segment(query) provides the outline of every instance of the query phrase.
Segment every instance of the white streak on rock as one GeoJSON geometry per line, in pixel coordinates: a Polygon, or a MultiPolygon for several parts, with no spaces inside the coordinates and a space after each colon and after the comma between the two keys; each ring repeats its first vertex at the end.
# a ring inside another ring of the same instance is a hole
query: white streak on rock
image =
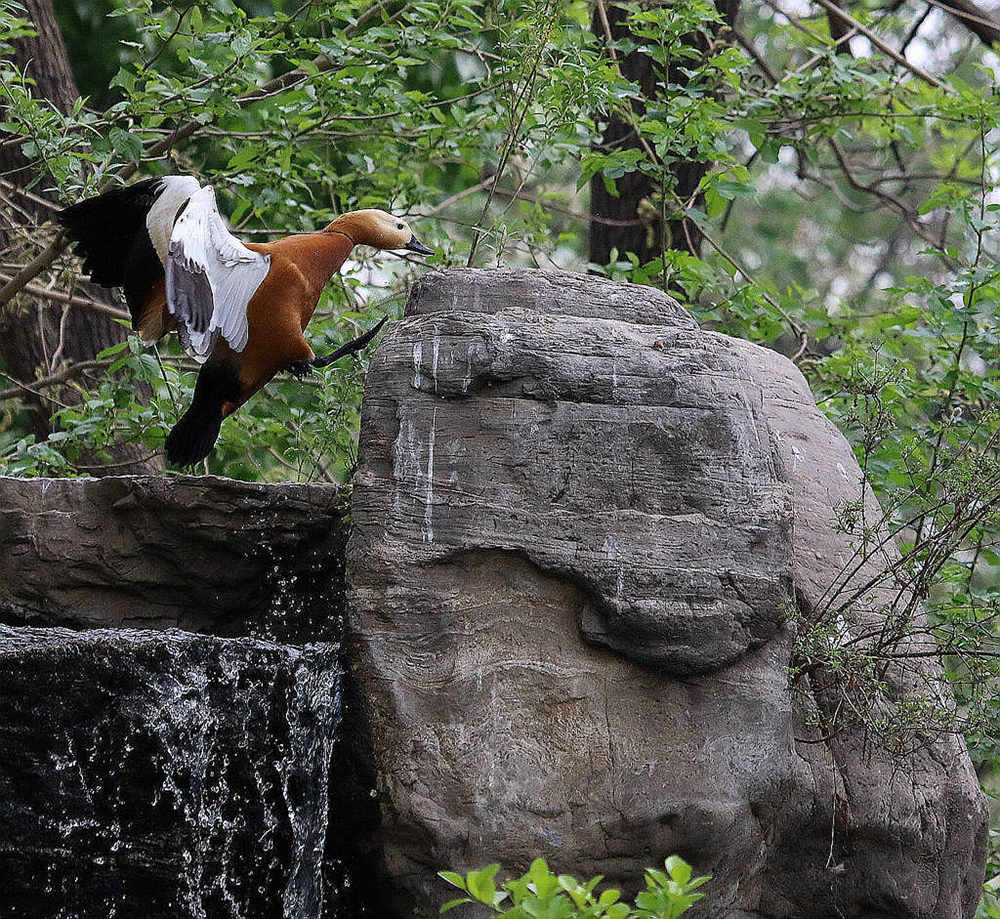
{"type": "Polygon", "coordinates": [[[437,374],[439,353],[440,337],[439,327],[436,323],[434,326],[433,348],[432,367],[432,378],[434,382],[434,391],[438,392],[438,385],[437,374]]]}
{"type": "Polygon", "coordinates": [[[412,418],[401,419],[398,435],[393,447],[394,510],[398,513],[401,507],[401,487],[406,488],[406,483],[412,481],[415,488],[421,475],[420,460],[420,442],[416,437],[415,426],[412,418]]]}
{"type": "Polygon", "coordinates": [[[422,344],[419,340],[414,343],[412,352],[413,356],[413,365],[414,369],[413,388],[420,389],[421,370],[422,344]]]}
{"type": "Polygon", "coordinates": [[[428,454],[426,474],[426,480],[424,530],[423,537],[425,542],[433,542],[433,526],[432,522],[433,508],[434,451],[436,432],[436,406],[433,412],[428,444],[428,454]]]}
{"type": "Polygon", "coordinates": [[[471,344],[467,347],[466,368],[466,372],[463,378],[462,385],[462,389],[463,393],[468,392],[472,379],[472,346],[471,344]]]}

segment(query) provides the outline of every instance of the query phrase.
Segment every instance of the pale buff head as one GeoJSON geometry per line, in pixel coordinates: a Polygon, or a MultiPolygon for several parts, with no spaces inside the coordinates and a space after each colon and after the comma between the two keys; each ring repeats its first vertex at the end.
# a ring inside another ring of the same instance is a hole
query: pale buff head
{"type": "Polygon", "coordinates": [[[378,249],[407,249],[425,255],[432,254],[433,250],[419,242],[406,221],[381,210],[375,209],[365,209],[347,213],[339,217],[326,227],[324,232],[340,232],[348,236],[355,244],[371,246],[378,249]]]}

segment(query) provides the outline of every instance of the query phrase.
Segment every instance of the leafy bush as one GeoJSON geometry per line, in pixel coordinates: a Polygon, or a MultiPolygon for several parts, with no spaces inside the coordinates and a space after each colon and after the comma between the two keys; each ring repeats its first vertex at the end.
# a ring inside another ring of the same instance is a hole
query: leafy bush
{"type": "Polygon", "coordinates": [[[645,873],[646,888],[636,896],[634,907],[621,901],[620,890],[609,888],[597,894],[595,889],[604,877],[599,875],[584,883],[569,875],[552,873],[544,859],[537,858],[523,876],[505,881],[498,888],[495,879],[501,865],[493,864],[465,875],[449,871],[438,872],[441,878],[467,894],[443,904],[442,913],[464,904],[478,904],[512,919],[676,919],[705,895],[695,890],[711,879],[707,876],[692,877],[692,867],[678,856],[670,856],[664,861],[665,872],[649,867],[645,873]]]}

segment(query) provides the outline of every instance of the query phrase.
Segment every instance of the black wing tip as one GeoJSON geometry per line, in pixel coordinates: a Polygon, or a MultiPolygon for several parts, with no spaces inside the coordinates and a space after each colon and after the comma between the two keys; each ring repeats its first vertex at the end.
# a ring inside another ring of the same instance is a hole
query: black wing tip
{"type": "Polygon", "coordinates": [[[84,270],[94,282],[109,287],[119,287],[125,284],[130,253],[135,244],[147,242],[144,231],[145,219],[160,190],[162,178],[156,177],[139,181],[130,185],[116,187],[58,210],[53,217],[73,245],[75,253],[84,260],[84,270]]]}

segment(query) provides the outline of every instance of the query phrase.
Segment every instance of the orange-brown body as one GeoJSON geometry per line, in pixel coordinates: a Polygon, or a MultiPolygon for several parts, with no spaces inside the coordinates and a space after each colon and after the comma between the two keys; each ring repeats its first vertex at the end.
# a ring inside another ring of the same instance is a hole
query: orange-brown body
{"type": "MultiPolygon", "coordinates": [[[[246,244],[249,249],[271,257],[270,270],[247,306],[249,333],[247,345],[242,352],[234,352],[221,338],[209,360],[229,362],[236,368],[240,383],[239,401],[225,402],[222,407],[223,417],[228,417],[271,380],[273,376],[295,362],[311,360],[315,355],[303,334],[313,314],[324,286],[341,267],[353,248],[354,240],[341,229],[328,229],[320,232],[295,235],[264,244],[246,244]]],[[[155,340],[176,328],[176,318],[168,312],[164,285],[161,281],[143,312],[139,327],[144,339],[155,340]]]]}
{"type": "Polygon", "coordinates": [[[245,245],[231,235],[217,208],[214,190],[187,175],[151,178],[86,199],[60,212],[59,218],[84,261],[84,268],[97,283],[123,289],[134,324],[147,344],[177,330],[185,351],[202,362],[191,403],[167,435],[164,446],[169,462],[188,467],[208,456],[220,434],[222,419],[236,411],[277,373],[287,369],[298,374],[322,368],[365,347],[376,336],[387,318],[322,357],[316,357],[303,335],[326,283],[341,267],[356,243],[382,250],[406,249],[426,256],[434,252],[415,237],[405,220],[378,209],[355,210],[338,218],[320,232],[292,236],[269,243],[245,245]],[[269,257],[266,262],[245,250],[269,257]]]}
{"type": "Polygon", "coordinates": [[[271,257],[270,271],[246,307],[249,330],[248,344],[242,353],[236,354],[224,346],[237,364],[241,390],[238,403],[228,402],[223,405],[223,417],[227,417],[264,386],[274,375],[295,362],[311,360],[315,355],[303,334],[312,316],[324,287],[333,275],[339,271],[355,244],[350,237],[340,232],[321,232],[293,236],[265,244],[251,244],[247,247],[271,257]]]}

